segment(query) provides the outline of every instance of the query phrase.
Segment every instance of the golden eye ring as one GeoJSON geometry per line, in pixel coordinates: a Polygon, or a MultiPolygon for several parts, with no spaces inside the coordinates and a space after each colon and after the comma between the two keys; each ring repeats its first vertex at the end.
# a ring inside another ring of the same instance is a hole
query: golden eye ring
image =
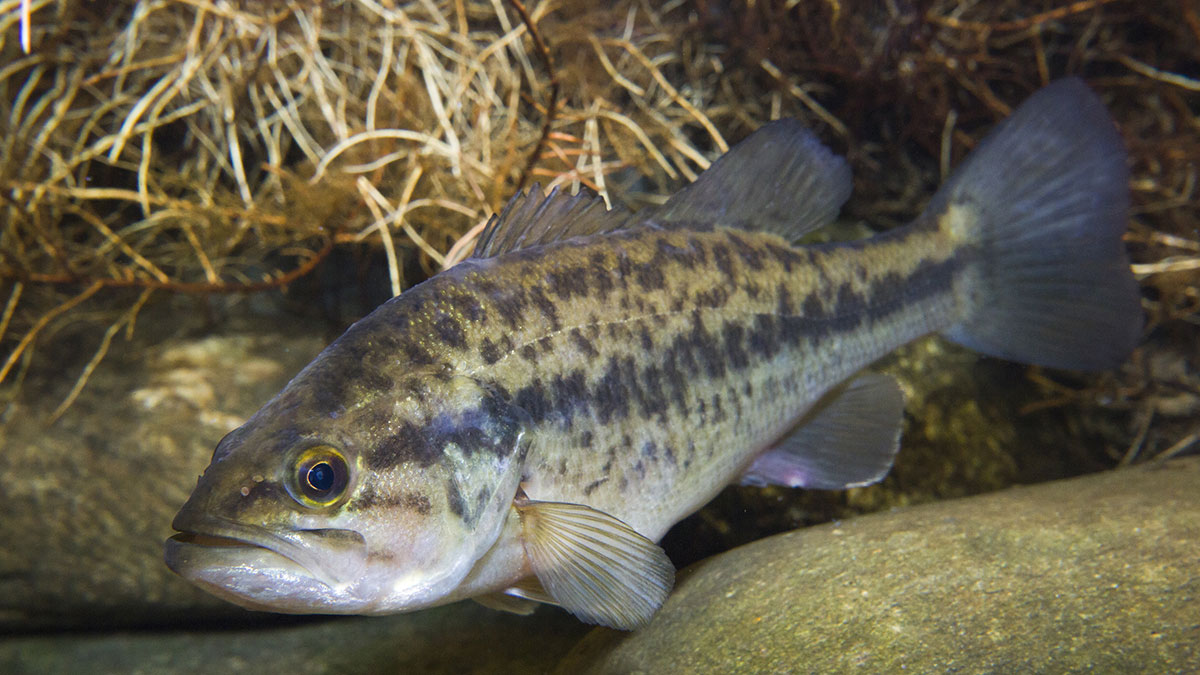
{"type": "Polygon", "coordinates": [[[347,493],[350,475],[349,466],[344,456],[335,448],[325,445],[307,448],[297,456],[288,486],[293,498],[302,505],[314,508],[327,507],[336,503],[347,493]]]}

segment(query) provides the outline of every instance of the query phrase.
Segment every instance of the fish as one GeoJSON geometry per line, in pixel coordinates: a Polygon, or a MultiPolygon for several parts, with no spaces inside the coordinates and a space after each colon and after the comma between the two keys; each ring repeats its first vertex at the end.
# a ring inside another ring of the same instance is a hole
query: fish
{"type": "Polygon", "coordinates": [[[164,557],[171,570],[219,597],[249,608],[286,613],[383,614],[409,611],[469,599],[521,615],[544,603],[557,605],[586,622],[629,631],[649,622],[674,585],[674,566],[657,542],[669,528],[734,483],[834,490],[876,483],[888,473],[898,450],[905,394],[892,378],[863,369],[897,347],[934,332],[989,356],[1057,368],[1093,371],[1118,366],[1135,347],[1143,327],[1140,296],[1122,240],[1129,209],[1127,156],[1117,128],[1100,99],[1080,80],[1069,77],[1037,90],[966,157],[912,223],[862,240],[799,245],[797,239],[834,221],[852,189],[850,168],[797,120],[764,124],[663,204],[637,211],[608,206],[596,194],[532,188],[518,194],[487,225],[470,258],[399,294],[351,326],[248,421],[221,440],[196,487],[173,521],[164,557]]]}

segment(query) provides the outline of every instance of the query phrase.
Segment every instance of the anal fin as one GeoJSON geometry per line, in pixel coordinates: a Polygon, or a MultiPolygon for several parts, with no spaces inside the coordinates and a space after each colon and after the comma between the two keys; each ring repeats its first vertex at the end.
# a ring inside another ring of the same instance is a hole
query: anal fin
{"type": "Polygon", "coordinates": [[[744,485],[776,485],[817,489],[842,489],[872,484],[882,479],[890,469],[898,448],[903,418],[904,394],[892,377],[869,373],[860,376],[825,397],[800,421],[795,430],[757,458],[741,477],[744,485]]]}
{"type": "Polygon", "coordinates": [[[540,585],[550,599],[583,621],[629,631],[645,624],[666,599],[674,582],[674,568],[661,548],[613,516],[582,504],[521,500],[514,505],[521,517],[525,551],[540,585]]]}

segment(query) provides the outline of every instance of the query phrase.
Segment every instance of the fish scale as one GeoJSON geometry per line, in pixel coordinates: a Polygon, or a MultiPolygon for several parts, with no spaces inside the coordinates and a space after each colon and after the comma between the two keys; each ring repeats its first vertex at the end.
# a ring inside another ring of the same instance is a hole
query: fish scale
{"type": "Polygon", "coordinates": [[[1068,78],[1036,93],[974,150],[912,224],[865,240],[804,246],[789,243],[832,221],[851,189],[850,169],[794,120],[777,120],[754,133],[660,206],[638,213],[608,208],[597,195],[532,189],[515,197],[484,231],[471,258],[392,299],[348,329],[253,417],[219,443],[210,465],[174,521],[164,555],[170,568],[221,597],[257,610],[376,614],[412,610],[470,598],[499,609],[527,614],[538,603],[558,604],[584,621],[630,630],[648,622],[670,593],[675,570],[656,540],[731,482],[833,490],[870,484],[887,475],[899,446],[904,394],[892,378],[860,370],[901,344],[933,332],[993,356],[1054,367],[1098,370],[1120,364],[1141,336],[1140,298],[1121,239],[1128,215],[1128,171],[1121,141],[1102,104],[1080,81],[1068,78]]]}
{"type": "MultiPolygon", "coordinates": [[[[556,298],[555,326],[535,308],[523,319],[522,341],[466,372],[510,392],[511,398],[534,416],[536,440],[529,454],[525,492],[532,498],[559,501],[574,499],[582,484],[591,505],[611,513],[652,538],[708,500],[830,388],[895,347],[954,322],[956,270],[967,254],[933,220],[867,245],[853,243],[793,249],[775,235],[715,229],[708,232],[670,231],[651,227],[554,246],[536,258],[495,261],[487,273],[556,298]],[[641,284],[637,272],[622,276],[620,258],[631,271],[653,266],[663,277],[641,284]],[[589,261],[603,257],[606,280],[597,280],[589,261]],[[563,288],[552,280],[558,275],[587,281],[563,288]],[[629,499],[648,492],[662,497],[649,502],[629,499]],[[538,345],[533,360],[520,354],[530,344],[538,345]],[[691,252],[674,258],[658,253],[665,249],[691,252]],[[933,270],[926,281],[916,277],[925,269],[933,270]],[[716,295],[720,301],[696,302],[716,295]]],[[[481,292],[485,315],[467,331],[475,333],[474,345],[487,339],[489,301],[481,292]]]]}

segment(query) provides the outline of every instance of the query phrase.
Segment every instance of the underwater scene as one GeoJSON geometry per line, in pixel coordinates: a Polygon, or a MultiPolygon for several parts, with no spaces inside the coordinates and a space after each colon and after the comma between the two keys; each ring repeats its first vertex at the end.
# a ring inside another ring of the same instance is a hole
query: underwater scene
{"type": "Polygon", "coordinates": [[[1191,672],[1200,670],[1200,11],[1191,2],[1078,1],[576,0],[218,0],[0,0],[0,673],[458,673],[1191,672]]]}

